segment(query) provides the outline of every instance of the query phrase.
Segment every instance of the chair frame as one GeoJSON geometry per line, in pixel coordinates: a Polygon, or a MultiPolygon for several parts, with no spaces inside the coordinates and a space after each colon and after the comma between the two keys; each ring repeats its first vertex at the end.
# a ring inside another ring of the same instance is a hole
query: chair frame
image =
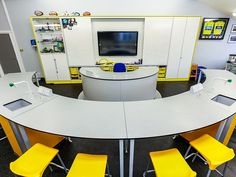
{"type": "MultiPolygon", "coordinates": [[[[200,152],[196,152],[189,154],[189,153],[192,147],[190,144],[184,156],[185,160],[189,159],[190,157],[194,156],[192,160],[192,164],[195,160],[197,156],[198,157],[203,161],[205,165],[208,165],[207,161],[198,153],[200,152]]],[[[210,177],[212,171],[216,171],[217,173],[223,177],[224,177],[225,173],[227,168],[228,162],[226,162],[224,167],[223,172],[221,172],[218,170],[217,169],[213,170],[208,169],[208,171],[206,177],[210,177]]]]}
{"type": "Polygon", "coordinates": [[[147,177],[145,176],[149,173],[152,173],[156,171],[154,169],[150,169],[149,171],[150,161],[151,161],[149,157],[146,169],[143,173],[143,177],[147,177]]]}
{"type": "Polygon", "coordinates": [[[105,176],[112,177],[111,173],[110,172],[109,164],[107,162],[106,167],[107,174],[106,172],[105,176]]]}
{"type": "MultiPolygon", "coordinates": [[[[0,141],[4,141],[2,140],[7,139],[7,136],[3,136],[5,137],[0,138],[0,141]]],[[[0,131],[1,130],[4,128],[0,127],[0,131]]]]}

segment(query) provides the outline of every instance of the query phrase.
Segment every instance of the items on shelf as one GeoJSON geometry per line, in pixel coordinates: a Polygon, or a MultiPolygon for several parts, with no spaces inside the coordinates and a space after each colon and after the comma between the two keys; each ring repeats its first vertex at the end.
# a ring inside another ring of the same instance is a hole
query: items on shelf
{"type": "Polygon", "coordinates": [[[66,16],[70,16],[70,15],[66,10],[63,15],[66,16]]]}
{"type": "Polygon", "coordinates": [[[36,16],[42,16],[43,14],[43,12],[38,10],[35,10],[34,13],[36,16]]]}
{"type": "Polygon", "coordinates": [[[198,70],[198,65],[196,64],[192,64],[191,70],[190,79],[194,79],[196,82],[197,78],[198,70]]]}
{"type": "Polygon", "coordinates": [[[72,30],[73,26],[78,24],[77,23],[77,22],[75,18],[63,18],[62,21],[63,29],[67,29],[66,28],[69,30],[72,30]]]}
{"type": "Polygon", "coordinates": [[[58,16],[58,13],[55,11],[50,11],[49,14],[49,16],[58,16]]]}
{"type": "Polygon", "coordinates": [[[159,66],[158,77],[159,78],[165,78],[166,74],[166,68],[167,70],[166,66],[159,66]]]}
{"type": "Polygon", "coordinates": [[[83,14],[83,16],[91,16],[91,13],[87,11],[86,10],[83,14]]]}
{"type": "Polygon", "coordinates": [[[78,12],[72,12],[72,15],[75,16],[80,16],[80,13],[78,12]]]}
{"type": "Polygon", "coordinates": [[[81,77],[80,76],[78,67],[70,67],[70,73],[71,79],[80,79],[81,77]]]}

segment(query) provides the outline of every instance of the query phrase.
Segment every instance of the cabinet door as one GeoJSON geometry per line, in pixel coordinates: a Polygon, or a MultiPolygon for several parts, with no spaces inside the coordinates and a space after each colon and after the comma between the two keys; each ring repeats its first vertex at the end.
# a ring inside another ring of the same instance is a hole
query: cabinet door
{"type": "Polygon", "coordinates": [[[166,78],[176,78],[178,77],[178,73],[180,61],[181,56],[183,47],[183,44],[185,31],[187,19],[187,17],[174,17],[174,20],[172,30],[172,35],[170,44],[170,48],[168,62],[167,69],[166,78]]]}
{"type": "Polygon", "coordinates": [[[41,58],[44,74],[45,80],[50,81],[58,80],[56,67],[56,63],[54,59],[53,54],[49,53],[47,54],[41,54],[41,58]]]}
{"type": "Polygon", "coordinates": [[[173,21],[173,17],[147,17],[149,18],[145,18],[144,36],[143,57],[143,63],[146,64],[167,65],[168,60],[168,56],[170,45],[171,33],[173,21]]]}
{"type": "MultiPolygon", "coordinates": [[[[95,65],[94,53],[92,37],[92,31],[91,18],[87,17],[82,17],[84,18],[78,17],[80,18],[75,18],[76,22],[74,25],[69,27],[69,24],[67,27],[63,27],[64,39],[65,43],[65,47],[67,55],[68,58],[69,66],[80,66],[95,65]]],[[[75,19],[73,18],[67,18],[70,19],[75,19]]]]}
{"type": "Polygon", "coordinates": [[[56,62],[56,67],[58,80],[69,80],[71,79],[70,76],[68,64],[66,56],[66,54],[54,54],[54,58],[56,62]]]}
{"type": "Polygon", "coordinates": [[[200,17],[188,17],[187,20],[185,34],[183,44],[182,54],[181,56],[179,68],[178,77],[181,78],[188,78],[190,72],[192,60],[194,52],[196,40],[198,32],[199,27],[200,17]]]}

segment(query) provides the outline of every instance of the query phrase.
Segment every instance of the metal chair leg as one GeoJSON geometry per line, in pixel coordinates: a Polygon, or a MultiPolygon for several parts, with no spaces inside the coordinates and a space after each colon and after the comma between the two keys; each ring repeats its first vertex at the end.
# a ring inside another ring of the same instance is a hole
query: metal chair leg
{"type": "Polygon", "coordinates": [[[190,144],[184,156],[185,160],[188,155],[191,149],[191,145],[190,144]]]}
{"type": "Polygon", "coordinates": [[[192,163],[194,163],[194,162],[197,156],[198,158],[199,154],[197,151],[192,160],[192,163]]]}
{"type": "Polygon", "coordinates": [[[64,169],[65,172],[67,173],[69,171],[66,167],[59,154],[57,154],[57,156],[61,164],[64,169]]]}
{"type": "Polygon", "coordinates": [[[112,176],[110,172],[109,164],[107,163],[106,167],[107,171],[107,175],[106,173],[105,176],[113,177],[112,176]]]}
{"type": "Polygon", "coordinates": [[[209,169],[207,173],[207,176],[205,177],[210,177],[212,171],[209,169]]]}
{"type": "Polygon", "coordinates": [[[222,173],[224,177],[228,164],[228,162],[226,162],[222,173]]]}
{"type": "Polygon", "coordinates": [[[6,136],[2,138],[0,138],[0,142],[1,141],[7,138],[7,136],[6,136]]]}
{"type": "Polygon", "coordinates": [[[154,172],[154,170],[149,170],[150,163],[150,159],[149,158],[146,169],[143,174],[143,177],[146,177],[146,174],[149,173],[154,172]]]}
{"type": "Polygon", "coordinates": [[[49,168],[51,172],[53,172],[53,168],[49,165],[49,168]]]}

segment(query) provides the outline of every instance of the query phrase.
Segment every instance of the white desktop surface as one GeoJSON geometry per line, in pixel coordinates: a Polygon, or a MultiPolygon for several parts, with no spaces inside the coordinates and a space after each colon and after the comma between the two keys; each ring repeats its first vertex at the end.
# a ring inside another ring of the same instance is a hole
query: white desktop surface
{"type": "Polygon", "coordinates": [[[137,70],[128,72],[109,72],[101,70],[100,67],[84,67],[80,69],[80,73],[85,76],[90,77],[95,79],[110,80],[128,80],[139,79],[152,76],[153,75],[157,74],[158,70],[158,67],[140,67],[137,70]]]}
{"type": "MultiPolygon", "coordinates": [[[[8,86],[8,82],[26,80],[32,82],[32,73],[19,73],[7,75],[0,79],[0,114],[12,121],[21,125],[45,132],[67,136],[87,138],[112,139],[139,138],[155,137],[185,132],[208,126],[223,120],[236,113],[236,102],[231,106],[226,106],[211,100],[216,95],[221,94],[236,98],[236,76],[224,70],[204,70],[207,78],[204,84],[204,89],[199,93],[193,95],[188,92],[173,96],[161,99],[131,102],[107,102],[79,100],[56,95],[50,98],[41,97],[37,93],[32,105],[13,112],[6,109],[3,105],[11,101],[21,98],[27,99],[26,87],[22,86],[16,87],[14,91],[8,86]],[[229,84],[215,78],[233,79],[232,83],[229,84]]],[[[34,92],[38,88],[32,84],[30,84],[34,92]]]]}
{"type": "Polygon", "coordinates": [[[123,103],[119,102],[113,103],[111,104],[107,102],[100,102],[80,100],[65,97],[61,96],[57,96],[56,98],[36,108],[21,115],[15,117],[14,120],[16,122],[27,127],[46,132],[65,136],[86,138],[107,139],[121,139],[126,138],[126,130],[125,119],[123,111],[123,103]]]}

